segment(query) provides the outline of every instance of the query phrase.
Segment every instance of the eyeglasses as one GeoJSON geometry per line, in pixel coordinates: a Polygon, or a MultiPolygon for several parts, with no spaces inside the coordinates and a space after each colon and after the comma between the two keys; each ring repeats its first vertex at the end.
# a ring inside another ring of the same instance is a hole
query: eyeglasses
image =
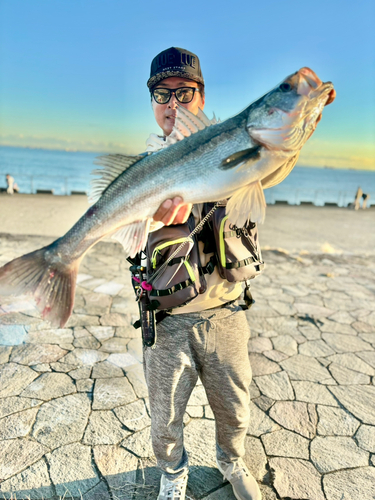
{"type": "Polygon", "coordinates": [[[190,103],[193,99],[196,92],[200,92],[199,88],[184,87],[175,89],[163,88],[157,88],[151,91],[151,93],[155,101],[159,104],[165,104],[169,102],[173,93],[174,93],[178,102],[183,103],[190,103]]]}

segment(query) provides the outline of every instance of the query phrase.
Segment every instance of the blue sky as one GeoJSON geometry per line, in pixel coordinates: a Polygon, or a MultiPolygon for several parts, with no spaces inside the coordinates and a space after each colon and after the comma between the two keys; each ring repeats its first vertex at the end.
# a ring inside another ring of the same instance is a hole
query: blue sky
{"type": "Polygon", "coordinates": [[[110,0],[0,0],[0,145],[93,151],[141,152],[149,132],[160,132],[153,118],[146,83],[152,58],[160,51],[171,46],[185,47],[199,55],[206,84],[206,112],[210,117],[214,111],[222,119],[231,116],[259,97],[289,74],[304,66],[310,66],[323,81],[332,80],[337,91],[337,100],[326,109],[319,127],[302,151],[299,165],[350,167],[375,169],[375,2],[371,0],[354,2],[333,0],[306,2],[286,0],[242,1],[163,2],[110,0]]]}

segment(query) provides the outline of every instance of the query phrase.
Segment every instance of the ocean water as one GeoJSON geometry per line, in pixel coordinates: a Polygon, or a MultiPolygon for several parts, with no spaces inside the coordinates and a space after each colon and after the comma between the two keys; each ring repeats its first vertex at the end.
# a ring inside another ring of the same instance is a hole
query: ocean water
{"type": "Polygon", "coordinates": [[[99,153],[76,152],[68,152],[64,151],[6,147],[0,147],[0,188],[6,186],[5,175],[9,173],[15,180],[19,187],[21,193],[35,193],[39,190],[53,190],[54,194],[59,195],[71,194],[72,191],[77,191],[88,192],[91,178],[90,174],[94,167],[94,162],[99,153]]]}
{"type": "Polygon", "coordinates": [[[375,205],[375,171],[347,169],[325,168],[301,167],[296,166],[288,177],[280,184],[272,188],[265,190],[265,195],[267,203],[271,204],[277,201],[286,201],[290,204],[298,204],[305,202],[311,202],[320,207],[326,203],[335,203],[339,206],[345,207],[354,201],[355,196],[358,186],[362,188],[363,192],[369,195],[367,206],[375,205]]]}
{"type": "MultiPolygon", "coordinates": [[[[55,195],[65,195],[74,192],[88,192],[90,188],[91,172],[95,167],[94,162],[100,153],[73,152],[7,147],[0,147],[0,188],[6,188],[5,176],[8,172],[14,177],[22,193],[35,193],[39,190],[53,190],[55,195]]],[[[327,203],[336,203],[340,206],[346,206],[353,201],[356,191],[359,186],[370,196],[368,205],[375,205],[375,171],[303,167],[296,166],[291,173],[281,184],[265,191],[266,201],[270,204],[280,201],[284,201],[290,204],[299,204],[303,202],[311,202],[318,206],[327,203]]]]}

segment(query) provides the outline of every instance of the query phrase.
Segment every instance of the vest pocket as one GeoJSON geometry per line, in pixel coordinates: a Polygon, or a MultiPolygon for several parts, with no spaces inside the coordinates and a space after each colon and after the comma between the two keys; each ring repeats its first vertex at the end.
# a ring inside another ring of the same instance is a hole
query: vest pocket
{"type": "Polygon", "coordinates": [[[218,266],[218,272],[222,278],[230,282],[246,281],[255,277],[261,273],[264,268],[264,264],[262,260],[258,237],[257,227],[255,223],[249,222],[242,228],[238,228],[230,223],[228,216],[225,215],[225,206],[221,206],[215,212],[213,218],[213,229],[215,237],[218,266]]]}
{"type": "Polygon", "coordinates": [[[186,243],[168,264],[163,272],[152,281],[152,290],[148,291],[149,297],[154,307],[160,310],[176,308],[185,305],[198,295],[200,287],[199,269],[198,268],[199,259],[198,250],[194,238],[189,237],[190,231],[188,224],[182,224],[163,228],[150,234],[147,245],[146,253],[147,255],[147,272],[149,280],[158,272],[160,268],[176,250],[182,243],[186,243]]]}

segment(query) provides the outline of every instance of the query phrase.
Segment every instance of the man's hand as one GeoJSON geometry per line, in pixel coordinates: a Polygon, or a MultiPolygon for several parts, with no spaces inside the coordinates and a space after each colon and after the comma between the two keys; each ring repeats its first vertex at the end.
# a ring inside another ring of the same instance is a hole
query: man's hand
{"type": "Polygon", "coordinates": [[[170,199],[165,200],[154,215],[153,218],[154,221],[160,221],[164,223],[164,225],[181,224],[186,222],[189,216],[192,209],[192,204],[184,204],[181,197],[177,196],[176,198],[170,199]]]}
{"type": "MultiPolygon", "coordinates": [[[[336,97],[336,92],[333,88],[330,93],[326,102],[325,106],[331,104],[334,100],[336,97]]],[[[322,114],[320,114],[316,122],[316,126],[318,124],[322,117],[322,114]]]]}
{"type": "MultiPolygon", "coordinates": [[[[325,105],[327,105],[331,104],[334,100],[336,96],[336,92],[333,88],[332,90],[329,95],[329,96],[325,105]]],[[[311,136],[315,129],[318,124],[322,118],[322,114],[320,114],[317,119],[315,124],[314,128],[309,137],[311,136]]]]}
{"type": "Polygon", "coordinates": [[[336,96],[336,92],[335,89],[332,89],[329,95],[328,100],[327,99],[326,105],[331,104],[334,100],[336,96]]]}

